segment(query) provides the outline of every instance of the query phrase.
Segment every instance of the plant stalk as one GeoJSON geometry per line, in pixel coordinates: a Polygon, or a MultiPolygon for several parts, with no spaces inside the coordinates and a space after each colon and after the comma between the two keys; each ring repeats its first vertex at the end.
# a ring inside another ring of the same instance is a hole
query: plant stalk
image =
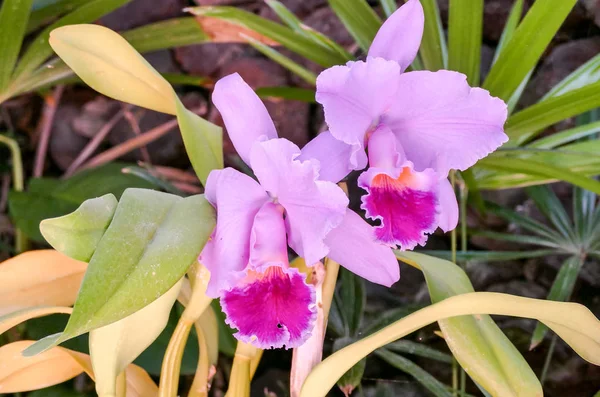
{"type": "MultiPolygon", "coordinates": [[[[21,153],[19,146],[15,140],[0,134],[0,142],[6,145],[11,152],[12,159],[13,185],[13,189],[18,192],[24,191],[24,178],[23,165],[21,153]]],[[[20,229],[15,227],[15,250],[16,254],[22,253],[28,249],[29,244],[26,236],[20,229]]]]}

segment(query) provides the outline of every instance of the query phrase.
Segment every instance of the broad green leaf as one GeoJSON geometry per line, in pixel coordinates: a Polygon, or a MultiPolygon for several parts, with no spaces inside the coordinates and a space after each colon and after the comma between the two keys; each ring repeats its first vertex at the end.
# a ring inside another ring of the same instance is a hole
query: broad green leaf
{"type": "Polygon", "coordinates": [[[51,33],[51,44],[57,53],[86,83],[99,92],[116,99],[154,110],[176,115],[189,158],[201,182],[205,183],[209,172],[213,169],[223,167],[222,147],[222,129],[187,110],[180,101],[171,86],[125,39],[109,29],[95,25],[76,25],[59,28],[51,33]],[[90,41],[96,43],[94,47],[89,46],[90,41]]]}
{"type": "Polygon", "coordinates": [[[70,307],[60,306],[36,306],[22,309],[12,312],[6,314],[0,315],[0,334],[2,334],[8,330],[24,322],[33,318],[50,315],[51,314],[62,313],[69,314],[73,311],[70,307]]]}
{"type": "Polygon", "coordinates": [[[577,69],[552,88],[542,99],[543,100],[552,97],[560,96],[573,90],[578,89],[597,82],[600,81],[600,55],[597,55],[591,59],[577,69]]]}
{"type": "Polygon", "coordinates": [[[12,191],[9,195],[9,210],[11,217],[17,226],[21,229],[33,240],[44,243],[44,239],[40,232],[40,222],[45,219],[62,216],[76,210],[85,200],[109,194],[113,194],[118,198],[127,187],[149,188],[155,186],[136,176],[121,173],[124,163],[112,163],[96,168],[83,171],[66,180],[59,180],[48,178],[30,180],[27,192],[20,192],[12,191]]]}
{"type": "Polygon", "coordinates": [[[550,187],[546,186],[537,186],[527,188],[526,191],[530,198],[534,200],[536,206],[561,234],[566,241],[573,241],[576,239],[571,220],[570,219],[558,197],[550,187]]]}
{"type": "Polygon", "coordinates": [[[2,101],[2,93],[8,85],[21,48],[29,16],[32,0],[4,0],[0,7],[0,54],[2,54],[0,61],[0,104],[2,101]]]}
{"type": "Polygon", "coordinates": [[[479,85],[481,54],[482,28],[483,22],[483,0],[450,0],[449,4],[448,41],[448,68],[463,73],[467,76],[468,83],[472,86],[479,85]]]}
{"type": "Polygon", "coordinates": [[[522,14],[523,10],[523,4],[524,0],[516,0],[512,7],[498,43],[492,63],[495,63],[498,57],[502,52],[505,48],[508,43],[511,39],[521,19],[522,14]]]}
{"type": "Polygon", "coordinates": [[[478,162],[478,167],[499,171],[508,171],[517,174],[525,174],[552,180],[560,180],[568,182],[580,187],[594,192],[600,195],[600,182],[569,169],[546,162],[534,161],[535,160],[512,158],[502,158],[495,156],[490,156],[478,162]]]}
{"type": "Polygon", "coordinates": [[[303,66],[295,62],[291,59],[278,51],[267,45],[262,43],[258,40],[252,38],[248,36],[245,36],[249,44],[258,51],[270,59],[279,64],[302,79],[310,85],[315,86],[317,76],[303,66]]]}
{"type": "Polygon", "coordinates": [[[444,34],[444,29],[441,20],[438,4],[436,0],[421,0],[425,17],[424,30],[419,55],[426,70],[436,71],[445,68],[447,63],[447,49],[444,34]]]}
{"type": "Polygon", "coordinates": [[[182,135],[188,156],[197,175],[202,184],[205,185],[209,174],[213,169],[218,169],[223,168],[222,129],[186,109],[179,99],[176,99],[176,111],[178,122],[182,135]]]}
{"type": "Polygon", "coordinates": [[[505,131],[511,140],[504,147],[517,146],[523,144],[545,128],[565,119],[571,117],[575,116],[600,106],[600,81],[568,92],[563,95],[549,98],[512,115],[508,120],[505,127],[505,131]]]}
{"type": "Polygon", "coordinates": [[[169,48],[198,44],[210,41],[208,37],[194,17],[180,17],[145,25],[134,29],[123,32],[122,35],[138,52],[142,53],[156,51],[169,48]]]}
{"type": "Polygon", "coordinates": [[[118,203],[114,195],[108,194],[101,197],[85,201],[77,210],[70,214],[57,218],[47,219],[41,222],[40,226],[40,230],[45,239],[58,251],[72,258],[85,262],[89,261],[99,242],[112,219],[118,203]]]}
{"type": "Polygon", "coordinates": [[[530,9],[491,69],[483,85],[491,94],[504,100],[508,100],[527,75],[534,67],[575,4],[577,0],[537,0],[530,9]]]}
{"type": "MultiPolygon", "coordinates": [[[[541,394],[541,387],[536,376],[520,353],[488,315],[458,317],[438,320],[438,324],[450,349],[457,360],[473,380],[494,395],[518,395],[529,396],[541,394]]],[[[424,273],[432,303],[437,303],[453,296],[473,292],[473,288],[466,273],[458,266],[450,262],[411,252],[397,253],[400,260],[417,267],[424,273]]]]}
{"type": "MultiPolygon", "coordinates": [[[[500,293],[481,292],[477,293],[468,293],[454,296],[420,310],[377,332],[331,355],[316,367],[307,379],[302,388],[301,397],[324,397],[339,378],[356,363],[373,351],[438,320],[460,316],[483,314],[504,315],[537,319],[545,323],[552,329],[582,357],[595,365],[600,365],[600,321],[583,305],[572,303],[556,302],[526,298],[500,293]]],[[[541,394],[540,388],[529,395],[527,389],[523,388],[524,396],[541,394]]]]}
{"type": "Polygon", "coordinates": [[[178,281],[170,290],[154,301],[140,310],[114,323],[90,331],[90,355],[94,369],[96,390],[99,396],[112,396],[117,394],[117,377],[130,364],[158,337],[167,324],[169,314],[181,287],[182,281],[178,281]]]}
{"type": "Polygon", "coordinates": [[[399,353],[408,354],[430,359],[448,364],[452,363],[452,356],[446,353],[441,352],[422,343],[415,342],[408,340],[398,340],[387,345],[384,349],[399,353]]]}
{"type": "Polygon", "coordinates": [[[56,21],[42,31],[27,49],[21,58],[12,77],[13,80],[18,80],[31,73],[52,55],[53,51],[48,42],[51,31],[62,26],[83,23],[91,23],[103,16],[127,3],[132,0],[92,0],[56,21]]]}
{"type": "Polygon", "coordinates": [[[255,90],[258,96],[262,98],[277,98],[302,101],[302,102],[315,103],[315,91],[312,89],[307,89],[295,87],[262,87],[255,90]]]}
{"type": "Polygon", "coordinates": [[[90,1],[88,0],[59,0],[48,2],[42,2],[41,4],[37,5],[35,0],[34,0],[28,22],[27,29],[27,33],[29,34],[43,26],[49,24],[59,17],[90,1]]]}
{"type": "Polygon", "coordinates": [[[327,0],[330,6],[363,51],[367,52],[382,23],[377,15],[367,2],[366,0],[327,0]]]}
{"type": "MultiPolygon", "coordinates": [[[[572,257],[569,257],[562,265],[554,281],[548,296],[547,299],[554,301],[565,301],[569,300],[583,263],[583,259],[579,256],[572,257]]],[[[530,349],[535,348],[544,338],[548,330],[548,327],[542,323],[538,323],[535,329],[531,340],[530,349]]]]}
{"type": "Polygon", "coordinates": [[[386,17],[389,18],[394,12],[397,8],[397,3],[393,0],[380,0],[380,3],[386,17]]]}
{"type": "Polygon", "coordinates": [[[121,198],[113,219],[92,256],[71,317],[63,334],[43,339],[31,347],[28,354],[33,354],[81,334],[117,321],[145,307],[167,291],[184,275],[188,268],[196,259],[214,227],[214,209],[201,195],[184,198],[165,193],[142,189],[127,189],[121,198]]]}
{"type": "Polygon", "coordinates": [[[71,306],[74,302],[87,266],[85,263],[72,259],[54,250],[31,250],[0,263],[0,315],[12,313],[24,309],[42,306],[71,306]]]}
{"type": "Polygon", "coordinates": [[[336,51],[328,49],[308,38],[300,34],[296,33],[291,29],[278,23],[271,21],[249,12],[234,7],[221,6],[217,7],[192,7],[185,10],[200,17],[213,17],[230,23],[257,33],[268,38],[290,50],[324,67],[328,67],[345,63],[347,60],[336,51]]]}
{"type": "Polygon", "coordinates": [[[436,397],[452,397],[453,395],[444,384],[440,382],[433,376],[413,362],[405,358],[386,349],[379,349],[374,353],[386,362],[396,368],[410,375],[422,385],[436,397]]]}

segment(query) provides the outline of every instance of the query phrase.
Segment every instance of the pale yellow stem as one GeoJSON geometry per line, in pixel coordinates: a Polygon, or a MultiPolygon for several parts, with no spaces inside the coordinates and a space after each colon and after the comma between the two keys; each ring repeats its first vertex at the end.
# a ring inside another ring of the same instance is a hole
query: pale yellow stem
{"type": "Polygon", "coordinates": [[[229,386],[226,397],[250,397],[250,386],[252,361],[256,360],[256,356],[260,354],[261,350],[249,344],[239,341],[238,341],[229,382],[229,386]]]}

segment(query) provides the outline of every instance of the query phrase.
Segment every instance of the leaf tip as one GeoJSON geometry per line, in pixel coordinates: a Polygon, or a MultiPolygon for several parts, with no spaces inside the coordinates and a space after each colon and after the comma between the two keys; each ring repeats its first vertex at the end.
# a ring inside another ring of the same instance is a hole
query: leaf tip
{"type": "Polygon", "coordinates": [[[21,352],[22,356],[27,357],[32,357],[39,354],[44,352],[56,346],[63,341],[63,333],[58,333],[47,336],[44,338],[39,340],[31,345],[21,352]]]}

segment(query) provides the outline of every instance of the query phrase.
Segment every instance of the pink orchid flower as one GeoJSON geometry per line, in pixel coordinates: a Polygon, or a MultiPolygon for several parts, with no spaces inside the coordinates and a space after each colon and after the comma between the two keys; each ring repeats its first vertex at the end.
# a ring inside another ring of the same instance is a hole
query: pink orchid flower
{"type": "Polygon", "coordinates": [[[323,105],[329,131],[321,134],[310,144],[329,154],[328,158],[321,161],[321,166],[338,179],[350,171],[363,169],[368,163],[370,168],[359,177],[357,184],[368,192],[362,199],[362,207],[368,218],[382,222],[375,230],[378,240],[392,247],[399,245],[401,249],[413,249],[417,244],[424,245],[428,235],[439,227],[445,231],[454,230],[458,221],[458,207],[455,195],[448,178],[450,169],[465,170],[506,142],[507,138],[503,131],[507,110],[505,103],[482,89],[469,87],[463,74],[446,70],[402,72],[411,64],[417,53],[423,33],[424,15],[420,0],[409,0],[383,24],[370,47],[366,61],[349,62],[344,66],[335,66],[322,72],[317,79],[317,101],[323,105]]]}
{"type": "Polygon", "coordinates": [[[206,184],[206,199],[217,209],[217,224],[214,232],[200,255],[199,260],[211,273],[206,294],[212,297],[219,297],[229,325],[237,329],[236,338],[261,348],[282,347],[292,348],[301,345],[310,335],[316,314],[314,290],[305,281],[304,275],[288,264],[288,245],[311,266],[328,256],[355,273],[373,282],[389,286],[399,279],[399,267],[392,250],[378,243],[370,226],[356,214],[347,208],[348,200],[342,189],[332,181],[322,178],[319,160],[312,157],[311,150],[301,150],[291,142],[277,137],[275,127],[264,105],[251,88],[235,73],[218,81],[213,92],[213,102],[220,112],[229,135],[240,157],[251,167],[258,181],[231,168],[211,171],[206,184]]]}

